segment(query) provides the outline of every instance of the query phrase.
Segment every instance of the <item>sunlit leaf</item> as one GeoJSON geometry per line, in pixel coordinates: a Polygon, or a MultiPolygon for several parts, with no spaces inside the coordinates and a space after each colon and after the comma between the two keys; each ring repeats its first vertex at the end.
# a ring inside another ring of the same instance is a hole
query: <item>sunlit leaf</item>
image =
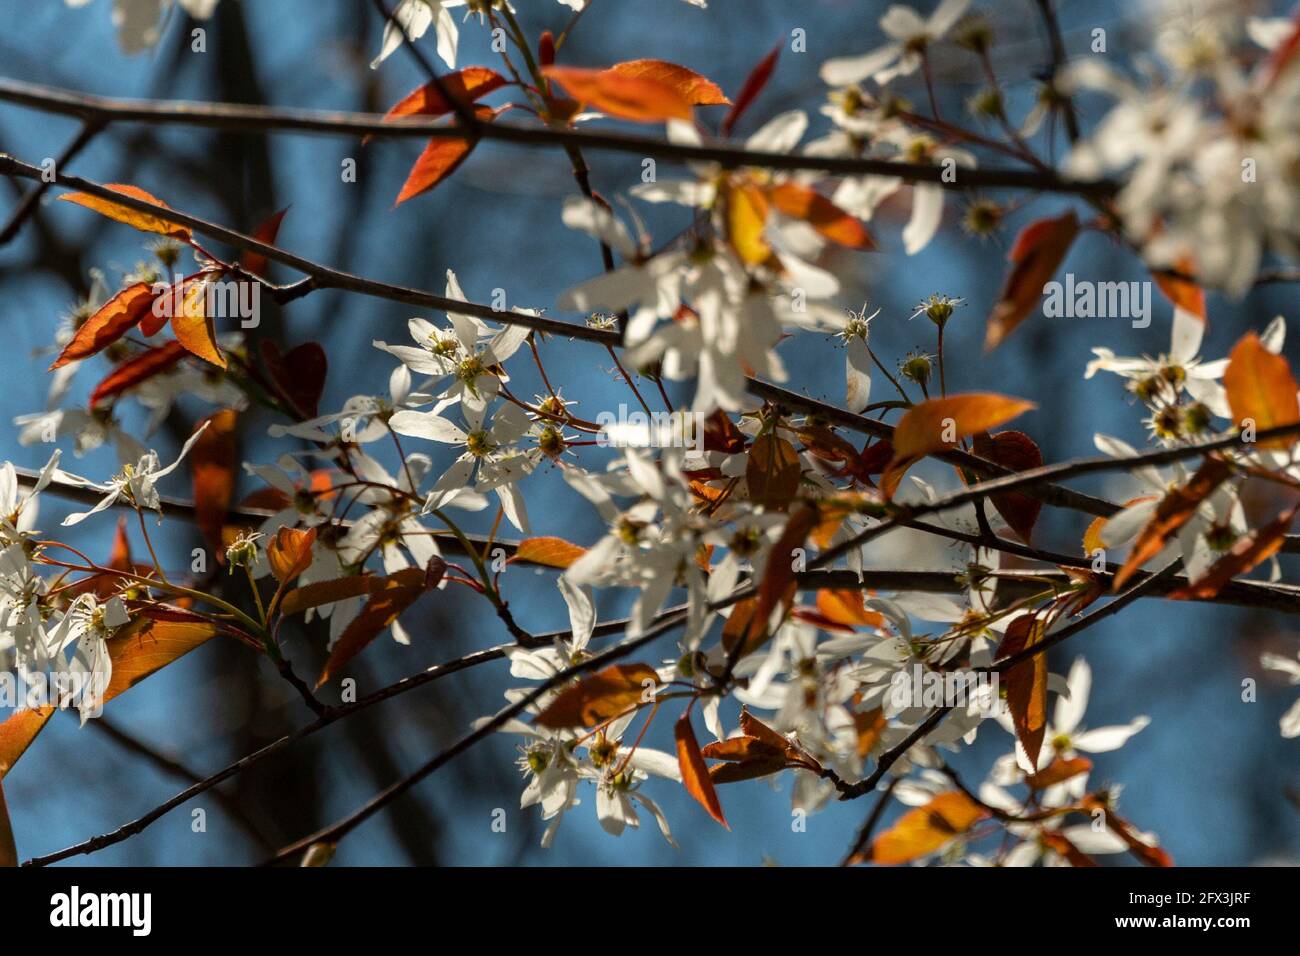
{"type": "MultiPolygon", "coordinates": [[[[124,223],[142,231],[159,234],[184,241],[189,241],[193,235],[189,227],[172,223],[150,213],[141,212],[107,199],[81,192],[62,194],[59,199],[86,207],[116,221],[124,223]]],[[[165,203],[144,190],[129,184],[106,184],[106,188],[134,199],[165,207],[165,203]]]]}
{"type": "Polygon", "coordinates": [[[297,577],[310,566],[313,558],[312,549],[316,539],[316,529],[299,529],[281,526],[267,545],[267,557],[272,572],[279,582],[286,584],[297,577]]]}
{"type": "Polygon", "coordinates": [[[909,810],[888,830],[878,835],[871,846],[870,861],[883,865],[895,865],[908,863],[937,851],[990,814],[959,790],[938,794],[926,805],[909,810]]]}
{"type": "Polygon", "coordinates": [[[763,192],[757,185],[747,182],[732,183],[726,192],[726,202],[728,237],[738,256],[747,264],[758,265],[766,262],[772,255],[772,250],[764,235],[768,210],[768,202],[763,192]]]}
{"type": "Polygon", "coordinates": [[[659,59],[638,59],[613,65],[606,71],[622,77],[650,79],[673,89],[690,105],[727,105],[731,102],[717,85],[702,75],[681,65],[659,59]]]}
{"type": "Polygon", "coordinates": [[[779,43],[760,60],[747,76],[733,105],[721,124],[722,136],[730,136],[735,125],[764,89],[773,74],[783,44],[779,43]]]}
{"type": "Polygon", "coordinates": [[[892,496],[903,474],[914,462],[927,455],[955,448],[960,440],[991,429],[1035,407],[1034,403],[994,393],[968,393],[920,402],[909,409],[898,422],[892,440],[894,457],[883,476],[881,486],[887,496],[892,496]]]}
{"type": "Polygon", "coordinates": [[[74,361],[81,360],[97,353],[110,345],[137,325],[149,313],[157,295],[149,282],[139,282],[121,290],[92,315],[77,331],[48,369],[53,370],[74,361]]]}
{"type": "Polygon", "coordinates": [[[659,685],[660,681],[654,669],[644,663],[612,664],[566,688],[537,716],[536,723],[549,728],[559,729],[583,726],[590,727],[603,723],[626,712],[641,703],[648,703],[651,698],[648,692],[659,685]]]}
{"type": "Polygon", "coordinates": [[[726,828],[730,829],[692,728],[688,714],[684,713],[675,724],[674,731],[678,760],[685,789],[715,820],[726,828]]]}
{"type": "Polygon", "coordinates": [[[1113,588],[1117,591],[1145,564],[1161,552],[1182,527],[1195,515],[1202,504],[1232,473],[1232,467],[1221,458],[1208,457],[1186,484],[1170,489],[1159,502],[1151,518],[1139,533],[1124,564],[1114,578],[1113,588]]]}
{"type": "Polygon", "coordinates": [[[179,342],[172,340],[162,345],[148,349],[113,369],[93,390],[88,405],[93,406],[142,384],[155,376],[166,372],[189,353],[179,342]]]}
{"type": "MultiPolygon", "coordinates": [[[[1234,423],[1243,428],[1252,422],[1256,432],[1300,422],[1300,405],[1297,398],[1297,384],[1287,360],[1282,356],[1269,351],[1253,331],[1240,338],[1232,350],[1223,380],[1234,423]]],[[[1259,443],[1262,448],[1286,448],[1295,443],[1295,437],[1259,443]]]]}
{"type": "Polygon", "coordinates": [[[509,559],[511,563],[522,562],[563,569],[567,568],[585,554],[587,549],[558,537],[543,537],[524,538],[519,544],[514,555],[509,559]]]}
{"type": "Polygon", "coordinates": [[[227,368],[227,361],[217,344],[213,315],[209,314],[209,291],[214,280],[210,275],[183,284],[180,306],[171,317],[171,327],[178,341],[192,354],[222,369],[227,368]]]}
{"type": "Polygon", "coordinates": [[[1055,757],[1047,767],[1036,773],[1027,775],[1025,779],[1028,786],[1035,790],[1042,790],[1088,772],[1092,769],[1092,762],[1087,758],[1077,755],[1071,758],[1055,757]]]}
{"type": "MultiPolygon", "coordinates": [[[[284,207],[260,223],[250,236],[266,245],[274,245],[283,219],[287,212],[289,207],[284,207]]],[[[256,276],[265,276],[268,266],[268,260],[263,254],[252,251],[245,251],[241,254],[240,265],[243,270],[256,276]]]]}
{"type": "Polygon", "coordinates": [[[541,70],[546,77],[560,84],[577,102],[613,117],[638,122],[658,123],[673,119],[689,121],[692,117],[691,103],[673,85],[645,76],[627,76],[607,70],[552,65],[541,70]]]}
{"type": "MultiPolygon", "coordinates": [[[[1007,704],[1017,736],[1031,764],[1036,765],[1045,735],[1047,717],[1048,667],[1046,654],[1040,652],[1008,669],[1003,676],[1007,704]]],[[[998,659],[1007,659],[1041,643],[1045,635],[1045,625],[1042,618],[1034,614],[1027,614],[1016,618],[1008,626],[997,653],[998,659]]]]}
{"type": "Polygon", "coordinates": [[[876,245],[865,225],[812,188],[793,181],[787,181],[767,191],[767,196],[773,207],[787,216],[804,221],[825,238],[844,246],[860,249],[875,249],[876,245]]]}

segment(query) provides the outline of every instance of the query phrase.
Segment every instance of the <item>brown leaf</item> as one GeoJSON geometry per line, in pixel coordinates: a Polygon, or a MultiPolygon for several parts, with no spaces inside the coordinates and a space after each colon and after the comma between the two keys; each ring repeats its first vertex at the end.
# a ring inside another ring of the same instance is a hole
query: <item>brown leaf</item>
{"type": "MultiPolygon", "coordinates": [[[[974,454],[1016,472],[1029,470],[1042,466],[1044,462],[1041,450],[1029,436],[1019,431],[1009,430],[993,434],[981,433],[975,436],[973,446],[974,454]]],[[[1020,492],[1005,492],[990,496],[991,503],[1016,535],[1027,544],[1031,544],[1032,533],[1042,506],[1042,501],[1020,492]]]]}
{"type": "Polygon", "coordinates": [[[388,578],[384,576],[360,574],[303,585],[286,593],[280,604],[282,614],[290,615],[349,598],[374,594],[388,587],[388,578]]]}
{"type": "Polygon", "coordinates": [[[391,626],[396,619],[427,591],[437,586],[446,568],[445,562],[435,556],[427,568],[405,568],[384,578],[359,613],[335,642],[316,685],[319,689],[376,638],[391,626]]]}
{"type": "Polygon", "coordinates": [[[1170,489],[1160,501],[1152,517],[1138,535],[1124,564],[1114,578],[1113,590],[1118,591],[1143,565],[1161,552],[1169,541],[1196,513],[1201,504],[1232,474],[1232,467],[1222,459],[1208,456],[1185,485],[1170,489]]]}
{"type": "Polygon", "coordinates": [[[219,562],[224,560],[221,534],[233,495],[237,474],[237,455],[236,426],[238,414],[234,409],[221,409],[203,420],[209,425],[193,446],[189,459],[192,476],[192,489],[195,508],[195,520],[208,545],[217,554],[219,562]]]}
{"type": "Polygon", "coordinates": [[[286,584],[296,578],[312,564],[312,550],[317,533],[315,528],[305,530],[281,526],[267,546],[267,555],[272,573],[281,584],[286,584]]]}
{"type": "Polygon", "coordinates": [[[745,474],[750,500],[770,511],[786,511],[799,489],[802,471],[800,457],[790,442],[774,433],[767,433],[755,439],[748,452],[745,474]]]}
{"type": "Polygon", "coordinates": [[[563,86],[573,99],[612,117],[638,122],[656,123],[674,119],[689,121],[693,118],[691,103],[675,86],[648,76],[625,76],[611,70],[605,70],[552,65],[542,70],[543,75],[563,86]]]}
{"type": "Polygon", "coordinates": [[[1246,573],[1278,552],[1283,544],[1300,504],[1294,505],[1283,512],[1271,522],[1242,537],[1227,553],[1214,562],[1201,578],[1169,593],[1168,597],[1177,600],[1197,599],[1204,600],[1215,597],[1221,589],[1237,576],[1246,573]]]}
{"type": "Polygon", "coordinates": [[[699,73],[674,63],[656,59],[639,59],[620,63],[610,66],[607,72],[623,77],[648,79],[672,88],[690,105],[727,105],[731,102],[717,85],[699,73]]]}
{"type": "Polygon", "coordinates": [[[157,296],[151,283],[139,282],[120,291],[107,302],[79,328],[49,368],[51,371],[71,362],[87,358],[106,348],[137,325],[149,312],[157,296]]]}
{"type": "Polygon", "coordinates": [[[534,719],[537,724],[554,729],[561,729],[581,726],[591,727],[617,717],[644,700],[649,686],[659,686],[659,678],[654,669],[645,664],[612,664],[566,688],[534,719]]]}
{"type": "MultiPolygon", "coordinates": [[[[1297,398],[1297,384],[1286,358],[1268,351],[1253,331],[1241,338],[1231,351],[1223,380],[1234,423],[1244,429],[1246,420],[1253,422],[1256,432],[1300,422],[1300,405],[1297,398]]],[[[1297,441],[1294,436],[1261,443],[1261,448],[1288,448],[1297,441]]]]}
{"type": "Polygon", "coordinates": [[[908,811],[888,830],[880,834],[872,843],[870,861],[884,865],[895,865],[907,863],[937,851],[990,814],[960,791],[949,791],[935,796],[928,804],[908,811]]]}
{"type": "Polygon", "coordinates": [[[730,830],[692,728],[688,713],[683,713],[676,723],[674,729],[678,760],[686,790],[719,823],[730,830]]]}
{"type": "Polygon", "coordinates": [[[994,393],[967,393],[920,402],[909,409],[898,422],[892,440],[894,456],[882,478],[881,487],[887,497],[892,497],[905,471],[915,462],[926,455],[955,448],[960,440],[989,430],[1035,407],[1034,403],[994,393]]]}
{"type": "MultiPolygon", "coordinates": [[[[1004,676],[1007,703],[1017,735],[1031,764],[1036,765],[1045,735],[1046,722],[1048,667],[1045,653],[1039,653],[1007,670],[1004,676]]],[[[1009,658],[1041,642],[1045,634],[1045,625],[1041,618],[1033,614],[1025,614],[1013,620],[1007,628],[997,653],[999,659],[1009,658]]]]}
{"type": "MultiPolygon", "coordinates": [[[[137,211],[107,199],[80,192],[62,194],[58,199],[78,204],[116,221],[130,225],[139,230],[159,234],[188,242],[193,237],[189,227],[175,224],[149,213],[137,211]]],[[[142,189],[128,184],[106,184],[107,189],[138,200],[165,207],[165,203],[142,189]]]]}
{"type": "Polygon", "coordinates": [[[990,316],[986,331],[985,349],[990,351],[1003,341],[1037,306],[1045,286],[1052,278],[1079,232],[1079,224],[1075,211],[1071,210],[1058,217],[1041,219],[1030,224],[1019,235],[1008,257],[1012,266],[999,299],[990,316]]]}
{"type": "Polygon", "coordinates": [[[1167,852],[1157,846],[1153,846],[1140,839],[1136,830],[1129,822],[1118,816],[1105,801],[1091,795],[1085,798],[1082,805],[1089,813],[1099,810],[1103,810],[1106,826],[1122,839],[1128,846],[1131,854],[1145,865],[1153,867],[1173,867],[1173,860],[1167,852]]]}
{"type": "Polygon", "coordinates": [[[795,548],[802,548],[809,534],[818,523],[819,517],[816,507],[802,506],[790,516],[780,537],[771,549],[746,633],[746,642],[742,655],[752,652],[767,640],[769,620],[778,606],[788,608],[793,600],[797,589],[794,554],[795,548]]]}
{"type": "Polygon", "coordinates": [[[1038,837],[1045,845],[1068,861],[1071,866],[1078,868],[1089,868],[1097,865],[1093,859],[1085,854],[1071,841],[1058,831],[1043,828],[1038,831],[1038,837]]]}
{"type": "Polygon", "coordinates": [[[567,568],[585,554],[587,549],[557,537],[542,536],[524,539],[519,544],[516,552],[507,563],[522,562],[563,569],[567,568]]]}
{"type": "Polygon", "coordinates": [[[274,384],[304,417],[311,418],[318,414],[319,400],[324,389],[328,368],[328,359],[323,347],[315,341],[302,343],[282,355],[277,344],[272,339],[263,339],[260,343],[261,357],[274,384]]]}

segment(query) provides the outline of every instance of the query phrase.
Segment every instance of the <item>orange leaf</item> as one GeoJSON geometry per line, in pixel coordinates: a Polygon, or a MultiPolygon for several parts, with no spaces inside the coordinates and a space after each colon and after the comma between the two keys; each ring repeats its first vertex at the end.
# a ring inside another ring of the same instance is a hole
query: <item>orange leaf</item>
{"type": "Polygon", "coordinates": [[[909,409],[898,422],[892,440],[894,456],[882,478],[882,490],[891,498],[906,468],[922,457],[940,451],[954,448],[961,439],[989,430],[1035,407],[1034,403],[994,393],[967,393],[922,402],[909,409]]]}
{"type": "Polygon", "coordinates": [[[730,101],[718,86],[699,73],[674,63],[656,59],[638,59],[613,65],[606,72],[622,77],[648,79],[672,88],[690,105],[729,105],[730,101]]]}
{"type": "Polygon", "coordinates": [[[216,341],[214,324],[208,308],[209,291],[212,287],[207,276],[187,283],[182,286],[179,306],[171,317],[171,329],[183,347],[196,356],[222,369],[227,368],[227,362],[216,341]]]}
{"type": "Polygon", "coordinates": [[[1294,505],[1283,512],[1273,521],[1238,540],[1226,554],[1214,562],[1201,578],[1168,594],[1169,599],[1211,599],[1236,576],[1246,573],[1278,552],[1282,545],[1300,505],[1294,505]]]}
{"type": "Polygon", "coordinates": [[[113,667],[110,682],[104,693],[105,702],[123,693],[157,671],[193,650],[221,632],[217,625],[190,613],[162,606],[141,609],[130,622],[110,639],[107,646],[113,667]]]}
{"type": "Polygon", "coordinates": [[[856,752],[859,757],[864,759],[869,756],[875,745],[880,739],[887,724],[887,720],[881,708],[877,707],[868,711],[853,714],[853,719],[857,736],[856,752]]]}
{"type": "Polygon", "coordinates": [[[748,453],[745,473],[749,496],[752,501],[770,511],[785,511],[798,492],[802,471],[799,455],[789,441],[773,433],[767,433],[755,439],[748,453]]]}
{"type": "MultiPolygon", "coordinates": [[[[1042,466],[1044,462],[1041,450],[1029,436],[1019,431],[1009,430],[993,434],[981,433],[976,435],[973,444],[974,453],[1013,471],[1024,471],[1042,466]]],[[[1009,492],[990,495],[992,504],[1018,537],[1027,544],[1031,543],[1032,532],[1042,507],[1042,502],[1024,493],[1009,492]]]]}
{"type": "Polygon", "coordinates": [[[0,868],[16,867],[18,863],[18,855],[2,787],[0,785],[0,868]]]}
{"type": "Polygon", "coordinates": [[[566,688],[536,717],[535,722],[548,728],[559,729],[581,726],[589,727],[605,722],[626,712],[639,703],[647,702],[647,691],[660,683],[657,673],[649,665],[638,664],[612,664],[566,688]]]}
{"type": "Polygon", "coordinates": [[[676,723],[674,729],[678,760],[685,788],[690,795],[700,803],[715,820],[730,830],[692,728],[688,713],[683,713],[676,723]]]}
{"type": "Polygon", "coordinates": [[[1117,591],[1146,563],[1162,551],[1168,542],[1196,513],[1200,506],[1232,473],[1231,465],[1221,459],[1208,456],[1185,485],[1170,489],[1160,501],[1152,517],[1138,535],[1124,564],[1114,578],[1113,589],[1117,591]]]}
{"type": "Polygon", "coordinates": [[[785,747],[776,747],[766,741],[750,736],[731,737],[721,742],[712,742],[704,746],[701,751],[702,756],[711,759],[739,762],[761,759],[779,758],[784,761],[785,747]]]}
{"type": "Polygon", "coordinates": [[[0,724],[0,781],[4,777],[26,750],[45,725],[56,709],[52,706],[44,706],[14,713],[0,724]]]}
{"type": "Polygon", "coordinates": [[[1057,757],[1043,770],[1026,776],[1025,781],[1032,789],[1041,790],[1070,779],[1080,774],[1090,771],[1092,767],[1092,761],[1079,755],[1068,759],[1057,757]]]}
{"type": "Polygon", "coordinates": [[[862,592],[855,589],[822,589],[817,592],[816,603],[818,610],[829,620],[837,624],[853,627],[862,626],[877,627],[883,624],[884,618],[879,612],[866,610],[862,592]]]}
{"type": "Polygon", "coordinates": [[[395,201],[395,206],[433,188],[458,168],[472,150],[472,143],[459,139],[431,139],[411,169],[395,201]]]}
{"type": "Polygon", "coordinates": [[[385,630],[425,592],[437,586],[447,566],[438,558],[432,558],[427,569],[409,568],[398,571],[382,580],[380,586],[334,644],[316,686],[322,686],[385,630]]]}
{"type": "Polygon", "coordinates": [[[563,569],[568,567],[585,554],[587,549],[557,537],[543,537],[526,538],[520,542],[515,554],[508,563],[523,562],[563,569]]]}
{"type": "Polygon", "coordinates": [[[172,340],[160,346],[150,348],[118,366],[96,386],[88,400],[91,407],[132,388],[169,369],[188,353],[179,342],[172,340]]]}
{"type": "MultiPolygon", "coordinates": [[[[1157,286],[1174,306],[1192,314],[1204,322],[1206,318],[1206,302],[1204,290],[1194,281],[1160,272],[1153,272],[1152,276],[1157,286]]],[[[1194,271],[1190,260],[1182,260],[1177,265],[1179,272],[1190,274],[1194,271]]]]}
{"type": "Polygon", "coordinates": [[[305,530],[281,526],[267,547],[267,557],[273,574],[280,583],[286,584],[297,577],[310,566],[313,558],[312,548],[317,536],[315,528],[305,530]]]}
{"type": "MultiPolygon", "coordinates": [[[[1045,735],[1047,698],[1048,670],[1046,654],[1040,653],[1006,670],[1005,678],[1007,703],[1017,735],[1031,764],[1036,765],[1045,735]]],[[[999,659],[1009,658],[1041,642],[1045,634],[1045,624],[1037,615],[1029,614],[1017,618],[1008,626],[997,653],[999,659]]]]}
{"type": "Polygon", "coordinates": [[[1027,226],[1019,235],[1009,256],[1012,266],[999,300],[987,322],[985,349],[993,349],[1024,320],[1037,305],[1045,287],[1065,257],[1080,229],[1075,211],[1071,210],[1058,217],[1041,219],[1027,226]]]}
{"type": "Polygon", "coordinates": [[[822,236],[841,245],[859,249],[875,249],[876,245],[864,224],[815,190],[793,181],[787,181],[769,190],[767,195],[773,206],[785,215],[808,222],[822,236]]]}
{"type": "MultiPolygon", "coordinates": [[[[159,234],[188,242],[192,237],[192,232],[188,227],[172,223],[150,213],[138,211],[101,197],[79,192],[62,194],[59,199],[81,205],[116,221],[130,225],[138,230],[159,234]]],[[[106,188],[123,195],[159,206],[166,207],[164,203],[149,193],[135,186],[126,184],[106,184],[106,188]]]]}
{"type": "MultiPolygon", "coordinates": [[[[289,207],[284,207],[260,223],[251,235],[251,237],[267,245],[274,245],[276,240],[281,223],[289,207]]],[[[268,259],[260,253],[251,251],[244,251],[241,256],[240,265],[245,271],[258,276],[264,276],[268,267],[268,259]]]]}
{"type": "MultiPolygon", "coordinates": [[[[1234,421],[1241,428],[1248,419],[1257,431],[1300,422],[1300,405],[1297,400],[1297,384],[1286,359],[1269,351],[1253,331],[1241,338],[1232,350],[1223,380],[1234,421]]],[[[1283,438],[1263,443],[1260,447],[1288,448],[1295,442],[1295,438],[1283,438]]]]}
{"type": "Polygon", "coordinates": [[[692,104],[677,88],[661,80],[645,76],[624,76],[615,71],[552,65],[542,69],[543,75],[561,84],[574,99],[612,117],[638,122],[658,123],[673,119],[690,121],[692,117],[692,104]]]}
{"type": "MultiPolygon", "coordinates": [[[[440,77],[440,83],[453,100],[467,105],[505,85],[506,79],[492,69],[480,66],[471,66],[440,77]]],[[[437,84],[430,82],[416,89],[403,98],[384,115],[383,121],[412,116],[437,116],[449,113],[455,108],[453,102],[444,97],[437,84]]],[[[372,137],[366,136],[363,143],[372,137]]]]}
{"type": "Polygon", "coordinates": [[[127,287],[119,292],[107,302],[78,329],[48,370],[53,370],[72,362],[92,356],[107,347],[138,324],[148,313],[157,296],[150,283],[140,282],[127,287]]]}
{"type": "Polygon", "coordinates": [[[894,865],[908,863],[938,850],[988,816],[988,812],[959,790],[937,794],[927,805],[909,810],[887,831],[877,836],[872,845],[870,857],[872,862],[885,865],[894,865]]]}
{"type": "Polygon", "coordinates": [[[730,185],[726,192],[726,203],[728,235],[731,244],[742,261],[750,265],[758,265],[766,262],[772,255],[772,250],[763,234],[765,229],[768,210],[768,201],[762,190],[752,183],[741,182],[730,185]]]}
{"type": "Polygon", "coordinates": [[[233,494],[237,473],[236,427],[237,413],[234,409],[222,409],[205,418],[208,425],[191,450],[190,463],[196,522],[208,545],[218,556],[218,561],[224,561],[221,533],[233,494]]]}

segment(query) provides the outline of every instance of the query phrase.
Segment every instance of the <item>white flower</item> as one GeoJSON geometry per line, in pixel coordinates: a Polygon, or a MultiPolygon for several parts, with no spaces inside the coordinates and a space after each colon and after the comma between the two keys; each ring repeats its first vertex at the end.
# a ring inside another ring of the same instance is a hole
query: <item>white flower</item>
{"type": "Polygon", "coordinates": [[[206,421],[185,443],[175,461],[164,467],[160,467],[157,453],[153,450],[140,457],[136,465],[126,465],[121,473],[106,483],[100,484],[81,477],[60,471],[60,477],[67,482],[95,489],[104,493],[104,497],[89,511],[71,514],[63,520],[62,525],[69,526],[77,524],[86,518],[110,507],[122,498],[138,509],[152,509],[158,511],[161,517],[161,501],[155,486],[157,480],[171,473],[181,462],[208,426],[206,421]]]}
{"type": "Polygon", "coordinates": [[[832,86],[843,86],[857,83],[869,77],[883,86],[897,77],[911,74],[920,67],[926,47],[944,36],[958,20],[969,5],[969,0],[941,0],[928,19],[924,19],[911,8],[892,4],[878,24],[892,42],[866,54],[832,59],[823,64],[820,75],[823,81],[832,86]]]}
{"type": "Polygon", "coordinates": [[[112,660],[106,643],[116,630],[129,622],[129,616],[122,598],[114,596],[102,605],[93,594],[82,594],[76,598],[50,632],[50,641],[54,654],[60,655],[75,643],[76,649],[72,658],[62,670],[69,679],[72,689],[70,698],[61,702],[64,707],[72,703],[79,711],[83,725],[89,717],[97,716],[112,675],[112,660]]]}
{"type": "Polygon", "coordinates": [[[401,0],[392,11],[392,18],[386,23],[382,39],[381,50],[370,65],[373,70],[405,42],[404,33],[413,42],[423,36],[436,18],[437,53],[449,69],[455,69],[459,31],[455,21],[446,8],[464,5],[465,0],[401,0]]]}
{"type": "MultiPolygon", "coordinates": [[[[1292,685],[1300,685],[1300,660],[1296,660],[1271,653],[1263,653],[1261,657],[1261,664],[1270,669],[1280,671],[1288,676],[1292,685]]],[[[1300,737],[1300,700],[1297,700],[1280,719],[1281,736],[1288,738],[1300,737]]]]}
{"type": "MultiPolygon", "coordinates": [[[[118,32],[119,45],[126,54],[135,54],[156,45],[160,37],[162,27],[173,0],[113,0],[112,21],[118,32]]],[[[197,19],[208,19],[212,14],[219,0],[174,0],[187,13],[197,19]]],[[[64,0],[71,7],[86,6],[92,0],[64,0]]]]}

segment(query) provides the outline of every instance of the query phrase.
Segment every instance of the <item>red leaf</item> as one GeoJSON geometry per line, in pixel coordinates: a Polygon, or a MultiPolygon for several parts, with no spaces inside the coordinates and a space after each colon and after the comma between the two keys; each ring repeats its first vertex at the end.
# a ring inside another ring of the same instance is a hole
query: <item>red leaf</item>
{"type": "Polygon", "coordinates": [[[999,300],[988,320],[985,344],[986,350],[994,348],[1024,320],[1037,305],[1044,289],[1065,257],[1080,229],[1075,211],[1071,210],[1058,217],[1041,219],[1027,226],[1019,235],[1009,257],[1013,267],[1007,278],[999,300]]]}
{"type": "Polygon", "coordinates": [[[188,353],[179,342],[172,340],[160,346],[151,348],[113,369],[95,388],[90,397],[89,404],[92,408],[100,402],[126,391],[169,369],[188,353]]]}
{"type": "MultiPolygon", "coordinates": [[[[261,222],[252,234],[252,238],[268,245],[274,245],[276,240],[281,223],[289,207],[285,207],[261,222]]],[[[260,276],[264,276],[268,266],[268,259],[260,253],[245,250],[241,258],[241,267],[247,272],[260,276]]]]}
{"type": "Polygon", "coordinates": [[[737,96],[733,105],[721,124],[721,132],[724,137],[730,136],[735,124],[763,90],[773,74],[784,41],[781,41],[752,69],[743,84],[740,92],[737,96]]]}
{"type": "MultiPolygon", "coordinates": [[[[974,454],[1017,472],[1040,467],[1044,462],[1041,451],[1033,440],[1022,432],[1010,430],[992,434],[982,433],[974,437],[974,454]]],[[[991,501],[998,512],[1022,541],[1029,545],[1034,526],[1041,510],[1042,502],[1028,495],[1016,492],[991,495],[991,501]]]]}
{"type": "Polygon", "coordinates": [[[157,297],[150,283],[140,282],[127,287],[116,294],[82,325],[48,369],[53,370],[72,362],[92,356],[110,345],[133,328],[147,315],[154,301],[157,297]]]}
{"type": "MultiPolygon", "coordinates": [[[[423,85],[405,96],[384,115],[383,121],[412,116],[439,116],[452,112],[455,107],[452,100],[467,105],[505,85],[507,80],[495,71],[481,66],[472,66],[439,77],[441,86],[452,99],[445,98],[438,85],[432,82],[423,85]]],[[[369,141],[373,136],[365,136],[363,144],[369,141]]]]}
{"type": "Polygon", "coordinates": [[[260,344],[262,359],[274,383],[304,417],[313,418],[318,414],[318,405],[325,383],[328,367],[327,356],[322,346],[315,342],[307,342],[299,345],[282,355],[277,345],[269,339],[263,339],[260,344]]]}

